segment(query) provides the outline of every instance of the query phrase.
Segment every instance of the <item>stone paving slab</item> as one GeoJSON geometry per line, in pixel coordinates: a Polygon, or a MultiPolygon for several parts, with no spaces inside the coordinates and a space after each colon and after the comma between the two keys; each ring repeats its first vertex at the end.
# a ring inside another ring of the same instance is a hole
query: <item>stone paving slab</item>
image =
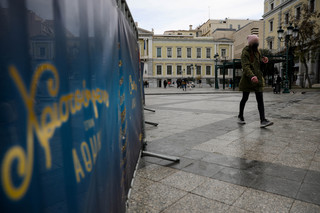
{"type": "Polygon", "coordinates": [[[275,95],[271,93],[264,93],[265,105],[267,118],[276,123],[267,129],[259,129],[259,119],[254,94],[250,96],[245,112],[246,125],[240,126],[236,123],[236,116],[241,94],[237,93],[169,95],[146,95],[147,108],[156,109],[155,113],[145,111],[146,120],[160,123],[158,127],[146,126],[147,131],[148,151],[179,156],[181,160],[179,164],[164,160],[150,157],[142,157],[130,198],[128,212],[320,212],[320,101],[320,91],[314,90],[303,94],[299,93],[275,95]]]}
{"type": "Polygon", "coordinates": [[[132,200],[136,201],[136,203],[140,206],[148,206],[150,209],[155,210],[159,212],[165,209],[182,198],[183,197],[187,195],[187,192],[182,190],[177,189],[163,184],[157,183],[155,183],[150,186],[147,187],[143,190],[139,191],[135,191],[135,193],[132,193],[132,200]]]}
{"type": "Polygon", "coordinates": [[[316,213],[320,212],[320,206],[319,206],[312,204],[304,202],[303,202],[296,200],[293,205],[290,211],[292,213],[316,213]]]}
{"type": "Polygon", "coordinates": [[[219,201],[226,204],[231,205],[247,190],[247,188],[240,186],[213,179],[209,179],[209,180],[205,182],[205,183],[193,190],[193,193],[200,195],[204,197],[218,201],[219,201]]]}
{"type": "Polygon", "coordinates": [[[184,212],[205,213],[212,213],[212,212],[214,208],[214,212],[221,213],[227,212],[229,210],[230,206],[227,205],[220,202],[215,201],[199,196],[193,194],[189,194],[183,198],[163,212],[168,213],[175,213],[173,212],[179,213],[184,212]]]}
{"type": "Polygon", "coordinates": [[[288,198],[281,196],[276,195],[261,191],[254,190],[252,189],[248,189],[247,191],[243,193],[241,197],[234,203],[234,206],[236,206],[246,210],[252,210],[255,212],[288,212],[294,201],[293,199],[288,198]]]}
{"type": "Polygon", "coordinates": [[[179,189],[187,191],[191,191],[196,188],[208,179],[202,176],[186,172],[182,171],[180,171],[162,180],[160,182],[166,185],[172,186],[179,189]]]}

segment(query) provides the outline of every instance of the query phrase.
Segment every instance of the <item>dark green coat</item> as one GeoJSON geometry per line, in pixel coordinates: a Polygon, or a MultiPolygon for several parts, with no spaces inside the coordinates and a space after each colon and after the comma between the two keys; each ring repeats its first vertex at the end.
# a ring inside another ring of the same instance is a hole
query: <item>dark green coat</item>
{"type": "Polygon", "coordinates": [[[243,49],[241,57],[241,61],[243,72],[242,79],[241,77],[239,88],[240,91],[249,92],[262,92],[265,85],[265,80],[264,82],[263,74],[260,69],[261,58],[260,54],[256,53],[255,53],[253,62],[251,62],[250,58],[249,47],[247,46],[243,49]],[[254,76],[258,76],[257,77],[259,81],[258,83],[252,83],[250,79],[254,76]]]}

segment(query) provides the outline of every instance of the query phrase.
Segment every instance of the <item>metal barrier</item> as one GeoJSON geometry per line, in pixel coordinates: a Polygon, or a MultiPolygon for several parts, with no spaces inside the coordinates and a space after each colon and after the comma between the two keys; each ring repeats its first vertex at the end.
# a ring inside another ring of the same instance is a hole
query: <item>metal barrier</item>
{"type": "Polygon", "coordinates": [[[1,139],[0,154],[1,179],[0,184],[0,208],[2,212],[125,212],[125,205],[133,174],[143,145],[143,135],[142,74],[139,68],[139,49],[137,43],[137,29],[127,4],[122,0],[60,0],[56,1],[46,0],[2,0],[0,4],[0,132],[1,139]]]}

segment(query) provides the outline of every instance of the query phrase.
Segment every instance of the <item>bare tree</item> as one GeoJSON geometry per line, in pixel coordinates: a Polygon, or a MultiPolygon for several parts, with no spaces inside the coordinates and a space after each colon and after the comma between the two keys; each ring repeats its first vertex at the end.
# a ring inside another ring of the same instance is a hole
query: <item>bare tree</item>
{"type": "Polygon", "coordinates": [[[297,27],[299,28],[299,33],[297,38],[293,38],[292,43],[294,46],[294,50],[295,56],[299,58],[300,62],[302,63],[305,68],[305,74],[303,83],[302,87],[306,87],[305,86],[307,82],[310,89],[312,86],[309,74],[308,62],[315,62],[316,54],[320,48],[320,12],[316,11],[315,8],[311,8],[306,4],[301,5],[301,13],[290,17],[291,22],[297,27]]]}

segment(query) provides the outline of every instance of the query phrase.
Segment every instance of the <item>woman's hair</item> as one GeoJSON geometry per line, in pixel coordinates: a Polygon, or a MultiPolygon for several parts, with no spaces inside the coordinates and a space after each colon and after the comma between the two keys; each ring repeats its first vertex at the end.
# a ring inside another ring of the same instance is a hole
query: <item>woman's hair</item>
{"type": "Polygon", "coordinates": [[[255,53],[258,53],[260,59],[260,53],[258,49],[259,48],[253,48],[253,46],[251,45],[249,45],[250,60],[251,64],[254,60],[255,53]]]}

